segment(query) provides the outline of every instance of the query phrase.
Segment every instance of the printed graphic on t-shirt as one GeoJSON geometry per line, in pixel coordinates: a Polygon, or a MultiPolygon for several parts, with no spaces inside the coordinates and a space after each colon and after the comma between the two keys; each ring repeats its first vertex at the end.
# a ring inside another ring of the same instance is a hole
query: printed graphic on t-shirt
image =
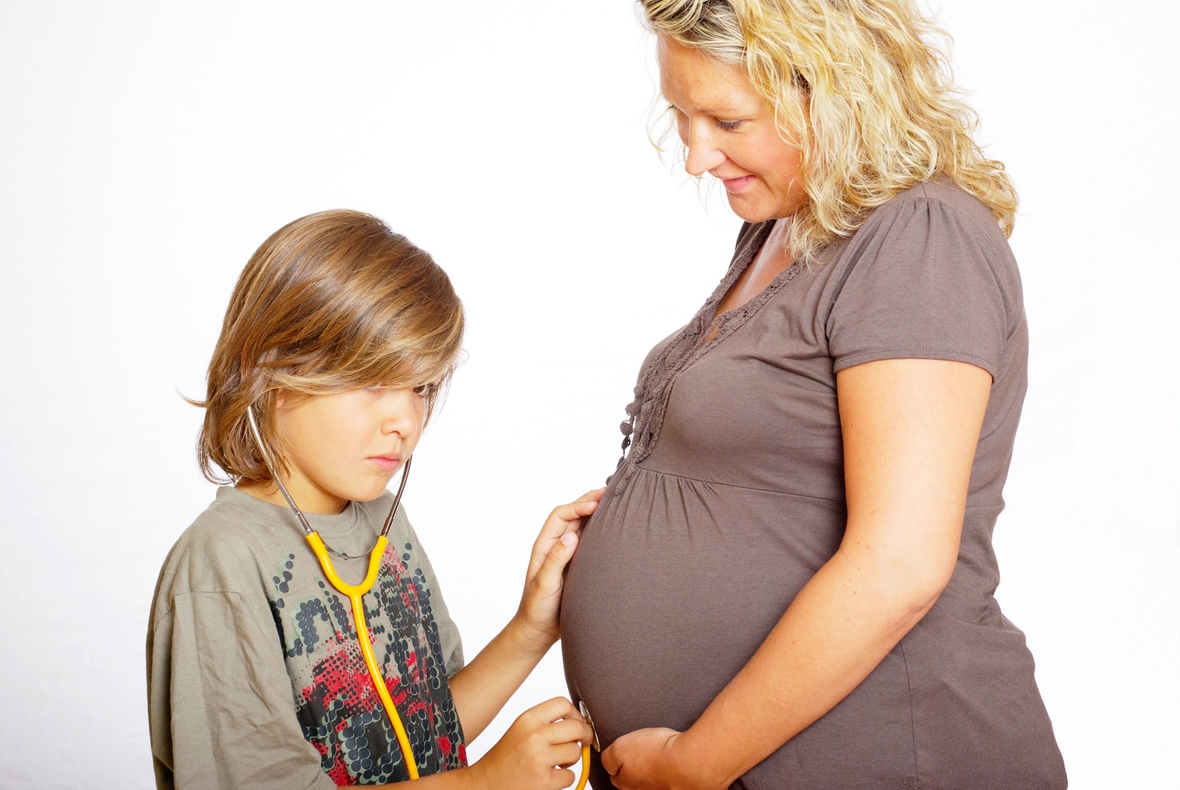
{"type": "MultiPolygon", "coordinates": [[[[325,580],[317,562],[313,568],[298,567],[295,553],[281,560],[273,577],[270,604],[293,685],[297,713],[305,737],[321,753],[324,772],[339,785],[380,784],[410,779],[392,726],[367,671],[354,626],[350,602],[325,580]],[[306,584],[291,583],[302,573],[318,580],[318,594],[294,598],[294,590],[307,590],[306,584]]],[[[412,545],[407,543],[400,558],[392,545],[385,550],[376,584],[363,598],[374,653],[411,743],[420,773],[425,776],[467,764],[462,732],[450,693],[438,630],[431,610],[429,589],[421,569],[407,570],[412,545]]]]}

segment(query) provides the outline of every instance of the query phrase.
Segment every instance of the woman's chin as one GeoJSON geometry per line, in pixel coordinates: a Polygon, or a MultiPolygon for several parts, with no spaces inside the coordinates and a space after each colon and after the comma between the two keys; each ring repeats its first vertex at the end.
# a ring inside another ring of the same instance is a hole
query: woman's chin
{"type": "Polygon", "coordinates": [[[776,211],[777,207],[768,205],[763,201],[759,201],[740,194],[727,193],[727,197],[730,208],[741,219],[750,223],[758,223],[780,218],[780,213],[776,211]]]}
{"type": "Polygon", "coordinates": [[[776,191],[768,188],[759,181],[738,192],[726,192],[727,200],[732,211],[740,218],[747,222],[757,223],[790,217],[802,206],[806,203],[806,195],[793,188],[784,194],[782,190],[776,191]]]}

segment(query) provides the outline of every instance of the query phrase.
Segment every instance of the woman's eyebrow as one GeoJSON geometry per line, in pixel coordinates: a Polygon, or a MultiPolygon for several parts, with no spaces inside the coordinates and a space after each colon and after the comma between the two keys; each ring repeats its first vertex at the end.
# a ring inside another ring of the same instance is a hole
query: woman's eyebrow
{"type": "MultiPolygon", "coordinates": [[[[750,108],[741,108],[728,104],[723,101],[716,101],[703,106],[696,106],[692,108],[694,112],[719,117],[725,117],[744,116],[752,114],[750,108]]],[[[670,107],[683,111],[683,109],[669,100],[670,107]]]]}

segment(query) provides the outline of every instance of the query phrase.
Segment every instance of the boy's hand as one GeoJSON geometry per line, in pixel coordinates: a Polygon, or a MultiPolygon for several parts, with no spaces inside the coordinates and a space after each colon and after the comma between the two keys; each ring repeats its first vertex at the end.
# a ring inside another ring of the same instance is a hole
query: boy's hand
{"type": "Polygon", "coordinates": [[[574,502],[557,507],[550,514],[533,546],[525,582],[525,587],[517,617],[528,638],[535,641],[546,651],[559,637],[558,618],[564,579],[563,572],[575,551],[584,519],[593,513],[605,489],[600,488],[587,493],[574,502]]]}
{"type": "Polygon", "coordinates": [[[511,788],[525,790],[557,790],[571,786],[576,774],[567,767],[581,760],[581,743],[588,743],[594,737],[591,729],[569,700],[559,697],[540,704],[522,713],[495,746],[469,769],[488,790],[511,788]]]}

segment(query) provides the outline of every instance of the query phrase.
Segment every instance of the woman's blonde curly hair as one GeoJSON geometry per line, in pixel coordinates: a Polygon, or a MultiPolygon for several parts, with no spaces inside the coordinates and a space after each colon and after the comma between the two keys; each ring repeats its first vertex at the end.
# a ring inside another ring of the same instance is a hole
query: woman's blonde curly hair
{"type": "Polygon", "coordinates": [[[979,120],[973,110],[960,100],[945,57],[928,39],[944,34],[908,0],[638,0],[652,31],[726,64],[742,67],[757,92],[773,107],[781,134],[800,147],[807,204],[796,212],[790,231],[791,248],[798,259],[813,262],[825,244],[854,233],[870,211],[901,191],[939,176],[946,176],[987,205],[1005,234],[1011,235],[1018,198],[1001,162],[987,158],[971,136],[979,120]]]}

